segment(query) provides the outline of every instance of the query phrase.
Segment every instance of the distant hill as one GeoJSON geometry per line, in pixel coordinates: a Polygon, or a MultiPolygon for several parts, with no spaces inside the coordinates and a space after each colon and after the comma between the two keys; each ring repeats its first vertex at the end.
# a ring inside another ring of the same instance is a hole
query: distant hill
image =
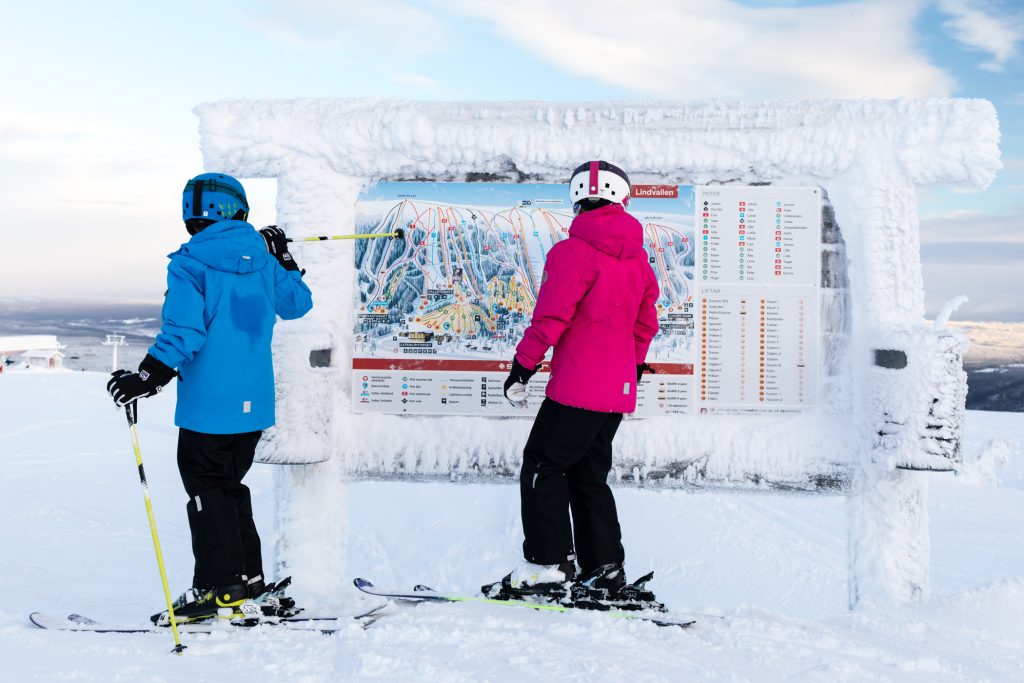
{"type": "MultiPolygon", "coordinates": [[[[159,328],[161,303],[156,302],[120,303],[62,300],[0,299],[0,334],[56,334],[62,344],[67,344],[65,366],[70,369],[106,371],[110,368],[110,349],[99,344],[106,334],[112,333],[124,334],[130,344],[119,351],[119,367],[135,369],[159,328]]],[[[1015,412],[1024,412],[1024,323],[982,322],[954,322],[950,325],[966,334],[972,342],[963,363],[968,374],[969,391],[967,399],[967,409],[1015,412]]]]}
{"type": "Polygon", "coordinates": [[[1017,363],[1024,363],[1024,322],[951,322],[950,326],[967,335],[971,342],[971,346],[964,360],[964,365],[968,370],[1001,366],[1017,363]]]}
{"type": "Polygon", "coordinates": [[[967,409],[1024,412],[1024,323],[982,322],[958,322],[950,325],[969,336],[971,346],[964,359],[964,366],[968,373],[969,390],[967,400],[967,409]]]}
{"type": "Polygon", "coordinates": [[[159,328],[162,302],[100,302],[84,300],[40,300],[28,298],[0,299],[0,335],[47,334],[56,335],[60,343],[66,345],[64,367],[73,370],[111,371],[111,349],[101,345],[107,334],[123,334],[129,345],[118,350],[118,367],[136,369],[159,328]]]}

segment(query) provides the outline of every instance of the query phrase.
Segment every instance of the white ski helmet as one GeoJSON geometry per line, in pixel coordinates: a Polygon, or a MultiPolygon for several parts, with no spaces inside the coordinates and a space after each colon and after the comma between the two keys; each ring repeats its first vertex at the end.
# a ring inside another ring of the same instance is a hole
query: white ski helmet
{"type": "Polygon", "coordinates": [[[600,160],[596,160],[583,163],[575,169],[571,176],[570,185],[570,195],[574,209],[577,210],[581,202],[587,199],[601,199],[627,206],[629,201],[631,187],[629,179],[625,171],[611,163],[600,160]]]}

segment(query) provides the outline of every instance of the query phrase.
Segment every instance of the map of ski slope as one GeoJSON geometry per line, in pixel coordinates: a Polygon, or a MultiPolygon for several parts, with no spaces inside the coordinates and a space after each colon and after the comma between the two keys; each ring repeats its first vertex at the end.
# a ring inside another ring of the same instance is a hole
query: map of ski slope
{"type": "MultiPolygon", "coordinates": [[[[452,359],[481,358],[504,360],[510,358],[532,315],[547,255],[554,244],[568,237],[572,214],[565,184],[434,183],[380,183],[363,194],[357,206],[357,232],[364,233],[391,232],[400,227],[406,232],[403,240],[359,240],[356,246],[357,296],[355,356],[398,357],[420,354],[452,359]]],[[[630,211],[643,223],[645,247],[661,288],[658,310],[665,333],[658,336],[651,353],[660,361],[688,362],[692,360],[694,271],[692,188],[682,187],[681,200],[636,200],[630,211]]]]}

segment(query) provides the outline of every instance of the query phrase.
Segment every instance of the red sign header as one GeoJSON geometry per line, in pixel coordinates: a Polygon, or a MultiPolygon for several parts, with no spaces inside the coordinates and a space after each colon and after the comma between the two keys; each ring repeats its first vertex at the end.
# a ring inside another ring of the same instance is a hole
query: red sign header
{"type": "Polygon", "coordinates": [[[639,184],[631,186],[631,197],[636,198],[678,198],[678,186],[674,185],[643,185],[639,184]]]}

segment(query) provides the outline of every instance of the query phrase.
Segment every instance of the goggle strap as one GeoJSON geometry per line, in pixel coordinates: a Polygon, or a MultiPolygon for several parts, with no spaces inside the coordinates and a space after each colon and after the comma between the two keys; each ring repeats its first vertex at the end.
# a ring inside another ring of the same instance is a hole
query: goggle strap
{"type": "Polygon", "coordinates": [[[193,217],[201,217],[202,189],[204,184],[204,180],[194,181],[193,192],[193,200],[192,204],[193,212],[193,217]]]}
{"type": "Polygon", "coordinates": [[[193,210],[195,216],[202,216],[199,212],[202,201],[202,191],[213,192],[219,192],[231,195],[241,203],[244,208],[248,209],[248,202],[244,195],[235,188],[230,185],[210,179],[204,180],[189,180],[185,188],[186,193],[189,189],[193,189],[193,210]]]}

